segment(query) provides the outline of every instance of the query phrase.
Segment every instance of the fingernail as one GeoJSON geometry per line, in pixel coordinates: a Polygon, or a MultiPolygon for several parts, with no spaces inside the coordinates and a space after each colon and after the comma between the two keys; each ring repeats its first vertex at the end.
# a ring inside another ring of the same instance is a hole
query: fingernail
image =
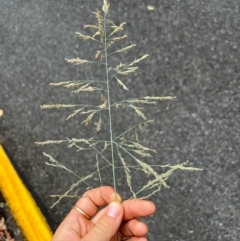
{"type": "Polygon", "coordinates": [[[106,214],[111,217],[113,218],[117,218],[121,212],[121,209],[118,203],[114,202],[113,202],[111,203],[110,203],[107,209],[106,214]]]}

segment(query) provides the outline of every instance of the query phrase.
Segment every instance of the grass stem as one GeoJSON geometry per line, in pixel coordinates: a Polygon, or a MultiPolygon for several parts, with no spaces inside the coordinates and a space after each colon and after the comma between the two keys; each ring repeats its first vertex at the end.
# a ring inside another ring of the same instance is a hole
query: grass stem
{"type": "Polygon", "coordinates": [[[113,137],[112,121],[111,108],[110,88],[109,78],[108,63],[107,43],[106,26],[107,18],[107,14],[108,13],[104,12],[104,30],[105,28],[104,35],[104,47],[105,57],[106,75],[107,88],[108,96],[108,103],[109,109],[108,107],[109,117],[109,127],[110,137],[111,149],[112,167],[113,185],[115,192],[115,196],[117,191],[116,185],[115,168],[114,154],[113,137]]]}

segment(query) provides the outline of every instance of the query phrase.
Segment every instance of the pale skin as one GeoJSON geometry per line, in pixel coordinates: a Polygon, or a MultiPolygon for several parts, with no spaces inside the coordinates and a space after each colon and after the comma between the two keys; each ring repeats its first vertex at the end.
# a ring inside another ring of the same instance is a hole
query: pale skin
{"type": "Polygon", "coordinates": [[[87,191],[78,201],[75,205],[91,217],[88,219],[82,214],[75,209],[72,209],[60,225],[54,235],[51,241],[118,241],[127,239],[129,241],[147,241],[146,234],[147,236],[148,229],[147,225],[137,219],[140,217],[145,217],[153,214],[156,209],[154,204],[149,201],[138,199],[127,200],[122,202],[122,200],[119,194],[115,193],[113,187],[105,186],[87,191]],[[104,207],[99,211],[99,207],[104,207]]]}

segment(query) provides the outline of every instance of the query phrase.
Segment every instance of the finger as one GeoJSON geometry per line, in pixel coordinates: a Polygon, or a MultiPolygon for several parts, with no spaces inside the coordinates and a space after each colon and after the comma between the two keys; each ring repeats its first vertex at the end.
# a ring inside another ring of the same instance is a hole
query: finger
{"type": "Polygon", "coordinates": [[[103,241],[109,241],[116,234],[122,221],[123,213],[123,209],[122,205],[118,202],[111,202],[105,210],[102,215],[94,226],[91,230],[82,240],[83,241],[90,241],[94,240],[103,241]]]}
{"type": "Polygon", "coordinates": [[[136,219],[133,219],[131,220],[121,224],[119,231],[123,237],[133,237],[131,236],[139,237],[143,237],[147,235],[148,229],[147,225],[140,221],[136,219]]]}
{"type": "MultiPolygon", "coordinates": [[[[142,222],[137,219],[133,219],[122,223],[120,227],[119,231],[123,237],[140,236],[138,237],[144,236],[147,234],[148,230],[148,228],[146,224],[142,222]]],[[[95,224],[97,223],[99,219],[102,215],[103,212],[105,212],[105,209],[104,209],[97,213],[97,214],[91,221],[95,224]]]]}
{"type": "MultiPolygon", "coordinates": [[[[116,200],[120,202],[121,202],[121,198],[119,194],[115,193],[114,189],[112,187],[108,186],[104,186],[94,189],[90,190],[84,193],[82,197],[80,198],[76,204],[76,206],[86,213],[87,215],[91,217],[95,215],[98,210],[99,206],[102,206],[108,204],[112,201],[116,200]]],[[[72,211],[76,212],[78,211],[74,210],[72,211]]]]}
{"type": "Polygon", "coordinates": [[[125,221],[133,219],[139,217],[145,217],[151,215],[156,212],[156,207],[154,203],[153,202],[139,199],[132,199],[130,200],[125,201],[121,204],[123,204],[124,210],[124,215],[123,220],[125,221]]]}
{"type": "Polygon", "coordinates": [[[146,237],[132,237],[128,239],[126,240],[128,241],[148,241],[146,237]]]}
{"type": "MultiPolygon", "coordinates": [[[[130,200],[125,201],[122,203],[124,210],[124,214],[123,221],[126,221],[140,217],[145,217],[153,214],[156,210],[155,204],[149,201],[138,199],[132,199],[130,200]]],[[[97,213],[91,221],[94,223],[96,223],[101,216],[103,211],[102,209],[101,211],[97,213]]]]}
{"type": "Polygon", "coordinates": [[[110,240],[113,241],[124,241],[122,240],[129,241],[148,241],[146,237],[122,237],[122,236],[119,232],[117,237],[116,235],[115,237],[110,240]]]}

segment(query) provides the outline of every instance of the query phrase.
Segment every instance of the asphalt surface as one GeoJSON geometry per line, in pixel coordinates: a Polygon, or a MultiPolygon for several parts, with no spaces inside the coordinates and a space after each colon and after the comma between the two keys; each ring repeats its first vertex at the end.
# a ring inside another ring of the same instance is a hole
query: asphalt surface
{"type": "MultiPolygon", "coordinates": [[[[127,57],[134,58],[146,53],[151,55],[145,62],[140,64],[138,72],[123,79],[130,90],[127,95],[137,96],[154,95],[173,95],[178,97],[175,101],[161,103],[148,109],[147,116],[155,119],[154,124],[146,128],[140,136],[142,143],[156,149],[157,153],[150,162],[152,164],[181,163],[189,159],[189,165],[204,168],[203,172],[184,172],[178,171],[169,178],[170,189],[164,189],[150,198],[157,204],[157,214],[145,220],[149,226],[149,240],[173,241],[213,241],[217,240],[232,241],[240,240],[240,123],[240,58],[240,5],[238,0],[205,0],[199,1],[185,0],[118,1],[111,0],[110,18],[118,24],[125,21],[128,38],[125,43],[137,43],[137,47],[127,57]],[[148,5],[154,6],[154,10],[149,10],[148,5]]],[[[79,138],[93,135],[92,128],[80,125],[82,120],[79,116],[67,122],[65,120],[71,110],[41,110],[39,105],[53,103],[97,103],[99,96],[94,94],[74,95],[65,90],[49,86],[49,82],[54,82],[84,78],[100,78],[99,69],[87,66],[77,67],[67,64],[64,58],[79,57],[92,58],[95,48],[77,37],[74,32],[82,30],[84,24],[93,23],[94,19],[92,12],[101,7],[102,1],[64,0],[0,0],[0,109],[4,110],[0,122],[0,138],[11,159],[19,170],[48,217],[53,231],[68,212],[75,201],[71,199],[63,199],[55,208],[49,209],[55,200],[50,194],[63,194],[77,179],[63,170],[47,166],[42,152],[46,152],[75,172],[82,176],[95,168],[96,160],[94,154],[83,152],[77,153],[73,150],[61,145],[44,147],[37,147],[33,142],[51,139],[79,138]]],[[[124,109],[118,111],[114,121],[115,130],[120,133],[138,120],[135,114],[124,109]]],[[[123,175],[119,171],[117,178],[119,192],[126,198],[127,190],[123,175]]],[[[113,96],[119,99],[125,98],[125,92],[118,86],[112,89],[113,96]]],[[[111,172],[104,172],[104,184],[111,184],[111,172]]],[[[96,188],[100,183],[96,174],[90,183],[96,188]]],[[[135,175],[135,184],[138,189],[142,180],[141,176],[135,175]]],[[[77,190],[76,195],[85,192],[86,186],[82,185],[77,190]]]]}

